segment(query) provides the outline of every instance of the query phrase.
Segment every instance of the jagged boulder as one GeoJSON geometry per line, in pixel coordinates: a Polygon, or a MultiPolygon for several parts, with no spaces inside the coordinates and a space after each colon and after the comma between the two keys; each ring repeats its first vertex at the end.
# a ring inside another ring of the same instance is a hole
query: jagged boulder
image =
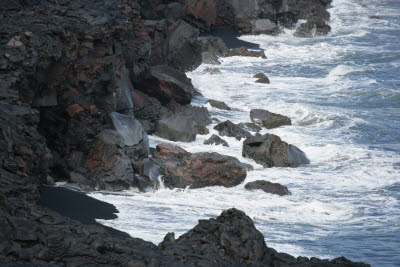
{"type": "Polygon", "coordinates": [[[235,186],[243,182],[246,176],[246,165],[242,163],[236,158],[215,153],[190,153],[177,146],[165,144],[158,144],[153,154],[153,159],[161,168],[164,184],[169,187],[176,188],[200,188],[210,186],[219,186],[230,187],[235,186]]]}
{"type": "Polygon", "coordinates": [[[278,114],[270,112],[266,110],[260,109],[252,109],[250,113],[250,117],[252,122],[265,128],[270,129],[275,128],[286,125],[291,125],[291,121],[288,117],[278,114]]]}
{"type": "Polygon", "coordinates": [[[159,65],[151,67],[146,71],[142,72],[137,78],[134,83],[136,88],[147,94],[156,98],[163,104],[168,104],[172,100],[173,100],[182,105],[189,104],[191,100],[194,93],[194,88],[192,84],[190,79],[182,72],[176,70],[168,66],[164,65],[159,65]]]}
{"type": "Polygon", "coordinates": [[[267,134],[263,135],[257,135],[246,139],[243,143],[242,155],[245,157],[252,158],[258,163],[266,167],[297,167],[304,164],[308,164],[310,162],[303,151],[298,148],[283,141],[278,136],[271,134],[267,134]]]}
{"type": "Polygon", "coordinates": [[[251,137],[251,134],[247,131],[241,128],[237,125],[228,120],[227,121],[220,123],[213,128],[218,131],[220,136],[223,136],[234,137],[238,140],[240,140],[243,138],[247,138],[251,137]]]}
{"type": "Polygon", "coordinates": [[[226,147],[229,147],[228,143],[224,140],[218,136],[214,134],[210,137],[210,138],[204,141],[203,144],[210,145],[222,145],[226,147]]]}
{"type": "Polygon", "coordinates": [[[276,194],[282,196],[291,194],[287,187],[282,185],[278,183],[272,183],[268,181],[258,180],[259,181],[250,182],[245,185],[245,189],[249,190],[253,190],[260,189],[267,193],[276,194]]]}
{"type": "Polygon", "coordinates": [[[306,23],[303,23],[299,26],[294,34],[295,37],[306,38],[311,38],[320,36],[324,36],[328,34],[330,32],[331,28],[323,19],[318,19],[310,18],[312,19],[308,19],[306,23]]]}

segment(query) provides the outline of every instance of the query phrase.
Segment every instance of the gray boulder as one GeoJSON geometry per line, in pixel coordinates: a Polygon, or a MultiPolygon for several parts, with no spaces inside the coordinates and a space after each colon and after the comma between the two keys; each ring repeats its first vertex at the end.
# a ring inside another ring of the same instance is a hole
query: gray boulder
{"type": "Polygon", "coordinates": [[[252,122],[256,124],[266,128],[269,129],[275,128],[286,125],[291,125],[291,121],[288,117],[278,114],[270,112],[266,110],[260,109],[252,109],[250,113],[250,117],[252,122]]]}
{"type": "Polygon", "coordinates": [[[223,110],[231,110],[231,109],[228,105],[221,101],[211,99],[206,102],[207,103],[209,103],[212,107],[223,110]]]}
{"type": "Polygon", "coordinates": [[[269,85],[270,81],[267,76],[263,73],[259,73],[255,75],[254,74],[253,78],[257,78],[258,79],[254,82],[261,83],[268,83],[269,85]]]}
{"type": "Polygon", "coordinates": [[[248,138],[252,136],[249,132],[241,128],[237,125],[228,120],[227,121],[220,123],[213,128],[218,131],[220,136],[223,136],[234,137],[238,140],[241,140],[241,138],[248,138]]]}
{"type": "Polygon", "coordinates": [[[196,131],[194,127],[195,126],[194,121],[191,117],[183,114],[172,114],[170,113],[156,123],[156,128],[155,135],[164,138],[168,140],[173,141],[191,142],[195,140],[196,136],[196,131]]]}
{"type": "Polygon", "coordinates": [[[278,136],[271,134],[266,134],[264,135],[259,135],[248,138],[243,142],[243,146],[242,153],[243,157],[251,158],[260,164],[266,167],[297,167],[301,165],[310,163],[304,152],[295,146],[287,143],[281,140],[278,136]]]}
{"type": "Polygon", "coordinates": [[[248,131],[259,132],[263,129],[262,128],[254,123],[253,123],[247,122],[249,123],[239,123],[238,126],[243,129],[248,131]]]}
{"type": "Polygon", "coordinates": [[[278,183],[272,183],[268,181],[258,180],[259,181],[250,182],[245,185],[245,189],[249,190],[253,190],[260,189],[267,193],[276,194],[282,196],[291,194],[287,187],[282,185],[278,183]]]}
{"type": "Polygon", "coordinates": [[[217,68],[207,68],[201,73],[205,74],[218,75],[223,73],[217,68]]]}
{"type": "Polygon", "coordinates": [[[214,134],[207,140],[205,140],[203,144],[210,145],[222,145],[226,147],[229,147],[228,143],[224,140],[218,136],[214,134]]]}
{"type": "Polygon", "coordinates": [[[311,38],[320,36],[324,36],[328,34],[330,32],[331,28],[323,19],[321,19],[309,18],[306,23],[303,23],[299,26],[294,34],[295,37],[304,38],[311,38]]]}

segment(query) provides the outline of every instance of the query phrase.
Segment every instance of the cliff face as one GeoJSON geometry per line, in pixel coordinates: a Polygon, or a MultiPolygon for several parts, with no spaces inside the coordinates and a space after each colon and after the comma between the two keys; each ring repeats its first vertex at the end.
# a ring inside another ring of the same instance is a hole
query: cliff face
{"type": "MultiPolygon", "coordinates": [[[[326,20],[329,16],[324,7],[330,1],[314,0],[288,1],[256,1],[200,0],[175,2],[150,0],[81,0],[77,1],[59,0],[5,0],[0,3],[0,226],[0,262],[10,262],[67,265],[83,265],[87,264],[132,266],[143,265],[196,264],[196,259],[174,256],[173,250],[182,251],[178,243],[164,242],[161,248],[139,239],[109,236],[101,227],[85,226],[36,205],[39,196],[38,185],[56,180],[74,182],[89,190],[100,189],[119,190],[133,186],[149,152],[147,133],[160,131],[158,121],[169,119],[177,114],[189,120],[194,134],[204,132],[209,119],[205,110],[187,106],[194,92],[190,81],[183,72],[196,67],[201,63],[201,46],[197,38],[200,32],[209,31],[215,27],[229,27],[245,33],[265,33],[276,34],[278,22],[290,26],[299,19],[320,18],[326,20]],[[168,255],[162,253],[167,249],[168,255]]],[[[243,261],[245,256],[225,255],[203,260],[208,264],[239,264],[245,262],[258,265],[282,266],[286,260],[298,265],[308,261],[295,259],[286,255],[282,257],[266,248],[258,233],[257,257],[243,261]]],[[[325,266],[348,266],[346,260],[337,260],[338,265],[332,262],[325,266]]],[[[206,252],[212,254],[222,244],[209,247],[206,252]]],[[[249,218],[236,212],[231,218],[249,218]]],[[[254,225],[248,222],[248,229],[255,231],[254,225]]],[[[184,240],[185,250],[191,241],[184,240]]]]}

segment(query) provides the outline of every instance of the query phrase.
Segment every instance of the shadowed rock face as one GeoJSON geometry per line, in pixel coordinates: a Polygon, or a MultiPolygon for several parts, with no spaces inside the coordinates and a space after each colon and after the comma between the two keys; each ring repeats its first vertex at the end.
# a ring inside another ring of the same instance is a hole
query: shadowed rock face
{"type": "Polygon", "coordinates": [[[271,134],[266,134],[264,135],[259,135],[251,137],[246,139],[243,143],[242,156],[254,159],[258,163],[266,167],[297,167],[303,164],[307,164],[310,162],[307,158],[303,151],[302,151],[293,145],[291,145],[281,140],[278,136],[271,134]]]}

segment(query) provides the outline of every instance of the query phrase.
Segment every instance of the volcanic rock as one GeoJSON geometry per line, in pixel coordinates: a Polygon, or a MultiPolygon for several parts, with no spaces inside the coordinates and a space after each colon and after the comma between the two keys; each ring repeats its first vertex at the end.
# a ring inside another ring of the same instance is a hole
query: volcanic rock
{"type": "Polygon", "coordinates": [[[238,140],[241,140],[241,138],[247,138],[251,137],[251,134],[247,131],[241,128],[237,125],[228,120],[227,121],[220,123],[213,128],[218,131],[220,136],[223,136],[234,137],[238,140]]]}
{"type": "Polygon", "coordinates": [[[267,76],[263,73],[259,73],[255,75],[254,74],[253,78],[257,78],[258,79],[254,82],[261,83],[267,83],[269,84],[270,82],[267,76]]]}
{"type": "Polygon", "coordinates": [[[207,140],[205,140],[203,144],[210,145],[222,145],[226,147],[229,147],[228,143],[224,140],[218,136],[214,134],[207,140]]]}
{"type": "Polygon", "coordinates": [[[161,169],[162,169],[164,184],[169,187],[178,188],[184,188],[189,187],[193,189],[211,186],[216,186],[233,187],[243,182],[246,176],[246,168],[241,165],[239,160],[233,157],[223,155],[216,153],[195,153],[179,162],[169,161],[162,165],[161,169]]]}
{"type": "Polygon", "coordinates": [[[304,152],[295,146],[287,143],[281,140],[278,136],[271,134],[267,134],[263,135],[257,135],[246,139],[243,143],[242,155],[245,157],[252,158],[258,163],[266,167],[297,167],[301,165],[310,163],[304,152]]]}
{"type": "Polygon", "coordinates": [[[306,23],[303,23],[299,26],[294,34],[295,37],[306,38],[311,38],[320,36],[324,36],[328,34],[330,32],[331,28],[324,20],[320,19],[308,19],[306,23]]]}
{"type": "Polygon", "coordinates": [[[287,125],[291,125],[291,121],[288,117],[278,114],[270,112],[266,110],[260,109],[252,109],[250,113],[250,117],[252,122],[268,129],[276,128],[282,126],[287,125]]]}
{"type": "Polygon", "coordinates": [[[264,50],[258,51],[249,50],[243,47],[235,49],[233,49],[229,50],[226,54],[226,57],[238,56],[249,57],[258,57],[266,59],[267,58],[264,52],[264,50]]]}
{"type": "Polygon", "coordinates": [[[223,110],[231,110],[231,109],[228,105],[221,101],[211,99],[206,102],[207,103],[209,103],[212,107],[223,110]]]}
{"type": "Polygon", "coordinates": [[[162,104],[166,104],[172,100],[173,100],[182,105],[189,104],[194,93],[194,88],[189,78],[185,74],[165,65],[158,65],[150,68],[139,76],[135,82],[135,86],[140,90],[145,93],[158,99],[162,104]]]}
{"type": "Polygon", "coordinates": [[[238,126],[239,127],[245,130],[250,131],[256,132],[260,132],[262,129],[261,127],[253,123],[248,122],[246,123],[239,123],[238,126]]]}
{"type": "Polygon", "coordinates": [[[276,194],[282,196],[291,194],[287,187],[282,185],[278,183],[272,183],[267,181],[259,180],[258,181],[250,182],[245,185],[245,189],[249,190],[253,190],[260,189],[267,193],[276,194]]]}

